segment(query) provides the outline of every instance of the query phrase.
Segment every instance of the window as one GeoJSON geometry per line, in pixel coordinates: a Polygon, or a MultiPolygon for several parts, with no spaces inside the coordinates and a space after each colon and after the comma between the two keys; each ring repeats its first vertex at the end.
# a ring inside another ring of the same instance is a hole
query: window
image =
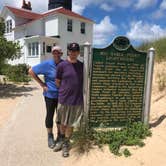
{"type": "Polygon", "coordinates": [[[82,34],[85,34],[85,29],[86,25],[83,21],[81,24],[81,29],[80,30],[82,34]]]}
{"type": "Polygon", "coordinates": [[[12,32],[12,20],[9,20],[9,31],[12,32]]]}
{"type": "Polygon", "coordinates": [[[32,42],[34,43],[29,43],[28,46],[28,56],[33,57],[35,57],[39,55],[39,43],[37,42],[32,42]]]}
{"type": "Polygon", "coordinates": [[[70,19],[68,19],[67,24],[67,30],[70,32],[72,32],[73,25],[73,21],[70,19]]]}
{"type": "Polygon", "coordinates": [[[35,44],[35,55],[39,55],[39,43],[37,41],[35,44]]]}
{"type": "Polygon", "coordinates": [[[32,50],[31,45],[31,43],[29,43],[28,46],[28,56],[29,56],[33,55],[31,53],[31,48],[32,50]]]}
{"type": "Polygon", "coordinates": [[[52,46],[47,46],[47,53],[51,53],[52,50],[52,46]]]}
{"type": "Polygon", "coordinates": [[[7,20],[6,23],[6,33],[11,33],[12,31],[12,20],[7,20]]]}
{"type": "Polygon", "coordinates": [[[32,54],[34,57],[35,53],[35,43],[32,43],[32,54]]]}
{"type": "Polygon", "coordinates": [[[44,41],[43,43],[43,55],[45,55],[46,49],[46,45],[44,41]]]}

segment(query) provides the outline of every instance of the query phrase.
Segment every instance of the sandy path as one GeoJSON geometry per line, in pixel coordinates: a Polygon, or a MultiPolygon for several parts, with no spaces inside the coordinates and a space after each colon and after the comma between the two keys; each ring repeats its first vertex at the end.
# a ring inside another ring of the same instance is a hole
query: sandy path
{"type": "Polygon", "coordinates": [[[9,99],[5,100],[7,99],[4,100],[0,99],[0,127],[4,126],[3,125],[9,118],[12,114],[13,112],[13,108],[18,104],[21,99],[20,98],[17,98],[13,99],[9,99]]]}
{"type": "Polygon", "coordinates": [[[47,136],[45,127],[44,123],[45,111],[44,99],[43,101],[42,93],[40,89],[28,93],[32,94],[27,96],[23,96],[21,101],[15,108],[12,115],[7,124],[0,128],[0,166],[61,166],[61,159],[62,161],[61,153],[55,153],[47,147],[47,136]]]}

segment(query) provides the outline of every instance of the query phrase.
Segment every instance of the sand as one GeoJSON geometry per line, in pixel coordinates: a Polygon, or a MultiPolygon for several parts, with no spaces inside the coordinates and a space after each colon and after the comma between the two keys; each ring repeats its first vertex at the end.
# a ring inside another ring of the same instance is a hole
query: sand
{"type": "Polygon", "coordinates": [[[31,91],[37,89],[33,84],[33,87],[30,83],[29,85],[21,84],[8,83],[7,85],[0,85],[0,126],[1,128],[4,124],[5,125],[12,115],[13,111],[15,110],[17,105],[22,101],[22,97],[25,97],[31,95],[31,91]]]}

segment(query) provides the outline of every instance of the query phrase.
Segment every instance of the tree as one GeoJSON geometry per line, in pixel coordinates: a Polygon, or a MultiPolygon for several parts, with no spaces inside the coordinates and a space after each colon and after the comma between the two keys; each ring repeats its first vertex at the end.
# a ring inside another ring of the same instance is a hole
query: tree
{"type": "Polygon", "coordinates": [[[0,20],[0,73],[3,66],[7,61],[8,60],[13,60],[20,57],[21,54],[20,53],[21,48],[18,42],[6,41],[8,40],[4,37],[5,29],[5,24],[3,19],[1,17],[0,20]]]}

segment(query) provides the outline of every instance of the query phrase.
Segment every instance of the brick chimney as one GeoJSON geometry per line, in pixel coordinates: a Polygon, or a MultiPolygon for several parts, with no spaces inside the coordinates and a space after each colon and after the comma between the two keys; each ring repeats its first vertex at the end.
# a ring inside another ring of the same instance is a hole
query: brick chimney
{"type": "Polygon", "coordinates": [[[22,7],[24,9],[28,10],[32,10],[31,3],[29,0],[27,4],[25,0],[23,0],[22,7]]]}

